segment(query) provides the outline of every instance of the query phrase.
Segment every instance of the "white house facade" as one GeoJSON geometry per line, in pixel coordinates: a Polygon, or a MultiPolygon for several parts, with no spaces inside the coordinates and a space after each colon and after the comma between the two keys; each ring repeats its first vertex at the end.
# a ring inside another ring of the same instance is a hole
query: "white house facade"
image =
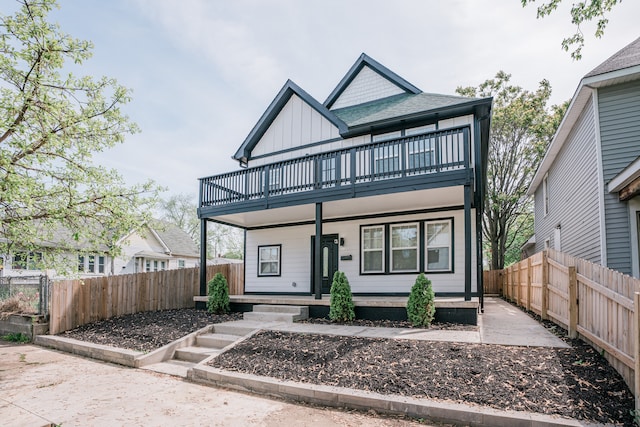
{"type": "MultiPolygon", "coordinates": [[[[209,220],[245,229],[245,294],[312,295],[319,299],[328,294],[334,272],[340,270],[346,274],[354,295],[407,295],[420,272],[425,272],[438,296],[461,296],[468,300],[482,294],[481,222],[486,172],[486,158],[492,100],[425,93],[363,53],[323,103],[319,102],[292,81],[287,81],[235,154],[241,168],[236,171],[200,179],[199,216],[201,220],[201,232],[205,233],[209,220]]],[[[201,270],[201,296],[205,291],[205,276],[201,270]]],[[[201,261],[206,259],[206,248],[200,252],[201,261]]]]}

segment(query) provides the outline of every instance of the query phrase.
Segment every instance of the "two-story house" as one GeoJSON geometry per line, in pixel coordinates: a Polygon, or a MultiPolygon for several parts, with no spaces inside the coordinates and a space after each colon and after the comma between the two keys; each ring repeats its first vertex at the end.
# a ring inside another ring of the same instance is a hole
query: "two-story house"
{"type": "MultiPolygon", "coordinates": [[[[233,156],[239,162],[240,170],[200,179],[199,215],[203,234],[209,220],[245,229],[245,294],[314,295],[317,300],[329,292],[334,271],[339,270],[346,274],[354,295],[373,296],[408,295],[418,273],[424,272],[432,282],[437,296],[458,296],[468,300],[482,293],[481,221],[486,175],[487,150],[492,100],[426,93],[363,53],[322,104],[292,81],[287,81],[233,156]]],[[[205,275],[201,270],[201,295],[205,295],[205,275]]],[[[200,264],[205,265],[206,253],[203,247],[200,264]]]]}
{"type": "Polygon", "coordinates": [[[640,231],[640,37],[605,61],[582,78],[565,115],[530,186],[528,194],[535,197],[535,253],[549,247],[636,277],[640,277],[638,239],[640,231]]]}

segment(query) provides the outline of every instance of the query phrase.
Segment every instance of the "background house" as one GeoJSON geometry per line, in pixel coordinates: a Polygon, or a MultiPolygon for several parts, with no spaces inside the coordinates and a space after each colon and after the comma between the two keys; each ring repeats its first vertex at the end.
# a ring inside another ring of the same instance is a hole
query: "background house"
{"type": "Polygon", "coordinates": [[[535,196],[535,237],[531,242],[537,252],[550,247],[640,278],[639,263],[638,238],[640,230],[640,37],[613,55],[589,73],[581,80],[560,126],[531,184],[528,194],[535,196]]]}
{"type": "MultiPolygon", "coordinates": [[[[286,83],[234,155],[242,170],[201,179],[199,213],[204,234],[209,219],[245,229],[245,294],[293,294],[321,296],[328,293],[334,271],[339,270],[346,272],[354,295],[407,295],[419,272],[425,272],[432,281],[437,295],[457,295],[468,299],[481,293],[481,223],[491,100],[426,93],[363,53],[322,104],[293,82],[286,83]]],[[[204,296],[205,280],[201,270],[201,292],[204,296]]],[[[203,265],[207,254],[203,247],[201,255],[203,265]]]]}
{"type": "Polygon", "coordinates": [[[119,240],[118,244],[122,246],[122,254],[115,257],[109,256],[109,247],[103,244],[95,245],[88,242],[75,242],[69,231],[62,228],[57,229],[52,238],[41,242],[37,249],[28,251],[20,250],[19,247],[10,253],[2,256],[2,268],[0,272],[3,276],[32,275],[46,274],[53,278],[59,275],[55,270],[43,270],[43,258],[56,256],[60,265],[65,265],[67,270],[84,278],[116,274],[120,274],[196,267],[199,262],[199,252],[197,246],[188,234],[175,225],[162,221],[155,220],[119,240]]]}

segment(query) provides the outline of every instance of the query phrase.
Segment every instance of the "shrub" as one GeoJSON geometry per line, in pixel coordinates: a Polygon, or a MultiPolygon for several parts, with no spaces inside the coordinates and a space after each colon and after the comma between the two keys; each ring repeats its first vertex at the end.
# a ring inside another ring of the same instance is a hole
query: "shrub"
{"type": "Polygon", "coordinates": [[[435,316],[435,298],[431,282],[423,273],[420,273],[417,278],[411,290],[407,305],[407,315],[410,322],[417,327],[429,327],[435,316]]]}
{"type": "Polygon", "coordinates": [[[344,273],[339,271],[335,272],[330,290],[330,306],[329,317],[332,321],[341,322],[353,321],[355,317],[354,304],[352,299],[352,295],[349,283],[344,273]]]}
{"type": "Polygon", "coordinates": [[[20,333],[10,333],[2,337],[3,340],[13,342],[22,343],[26,343],[31,341],[30,337],[27,335],[20,333]]]}
{"type": "Polygon", "coordinates": [[[208,295],[207,308],[210,313],[221,314],[229,312],[230,306],[230,300],[227,280],[223,274],[217,273],[208,283],[208,295]]]}

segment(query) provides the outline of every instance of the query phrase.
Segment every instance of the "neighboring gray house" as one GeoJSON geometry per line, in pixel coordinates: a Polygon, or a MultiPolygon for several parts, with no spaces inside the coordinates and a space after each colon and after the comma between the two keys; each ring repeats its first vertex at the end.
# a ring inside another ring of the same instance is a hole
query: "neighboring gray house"
{"type": "MultiPolygon", "coordinates": [[[[363,53],[322,104],[290,80],[286,83],[234,155],[240,170],[200,179],[199,215],[205,235],[208,220],[245,229],[245,294],[310,295],[320,298],[329,292],[335,270],[346,272],[354,295],[407,295],[419,272],[426,272],[437,295],[470,297],[482,294],[481,222],[487,159],[488,138],[492,100],[426,93],[363,53]]],[[[205,294],[206,277],[201,269],[201,295],[205,294]]],[[[201,266],[207,257],[203,247],[201,266]]]]}
{"type": "Polygon", "coordinates": [[[535,235],[530,244],[537,252],[550,247],[636,277],[640,277],[638,238],[640,227],[640,37],[590,72],[581,80],[563,120],[530,186],[528,194],[535,196],[535,235]]]}

